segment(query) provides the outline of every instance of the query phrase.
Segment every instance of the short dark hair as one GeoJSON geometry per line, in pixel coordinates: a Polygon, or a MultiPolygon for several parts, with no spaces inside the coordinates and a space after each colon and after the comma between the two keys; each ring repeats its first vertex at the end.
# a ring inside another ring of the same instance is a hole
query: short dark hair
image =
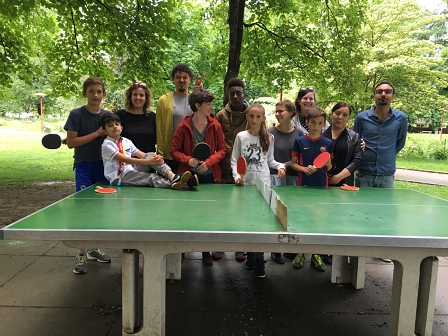
{"type": "Polygon", "coordinates": [[[323,116],[325,120],[327,115],[324,109],[314,106],[316,107],[313,107],[308,110],[308,114],[306,118],[308,120],[312,118],[316,118],[322,116],[323,116]]]}
{"type": "Polygon", "coordinates": [[[390,86],[392,89],[392,93],[395,94],[395,91],[393,86],[390,82],[386,81],[381,81],[383,82],[378,83],[375,87],[373,91],[374,91],[373,93],[375,94],[375,90],[381,85],[385,84],[390,86]]]}
{"type": "Polygon", "coordinates": [[[100,121],[103,129],[104,130],[106,129],[106,125],[109,123],[114,122],[119,122],[121,125],[121,120],[119,116],[113,113],[109,112],[105,112],[101,117],[100,121]]]}
{"type": "Polygon", "coordinates": [[[313,88],[311,87],[305,87],[300,89],[295,100],[295,105],[296,111],[299,115],[300,117],[301,113],[301,109],[300,102],[301,100],[307,93],[312,92],[314,95],[314,99],[316,102],[316,94],[313,88]]]}
{"type": "Polygon", "coordinates": [[[197,112],[197,108],[195,104],[197,103],[201,105],[206,102],[211,102],[215,99],[214,98],[213,94],[209,91],[205,89],[200,88],[196,88],[189,96],[188,102],[190,107],[193,112],[197,112]]]}
{"type": "Polygon", "coordinates": [[[98,84],[102,85],[103,92],[105,92],[105,86],[103,82],[100,78],[96,77],[90,77],[86,79],[83,84],[83,93],[86,93],[88,86],[98,84]]]}
{"type": "Polygon", "coordinates": [[[295,117],[294,116],[296,113],[296,109],[294,103],[293,103],[289,100],[282,100],[277,103],[276,106],[284,106],[288,112],[292,112],[293,113],[291,117],[295,117]]]}
{"type": "Polygon", "coordinates": [[[193,77],[193,73],[192,71],[188,65],[184,63],[177,63],[173,68],[171,72],[171,76],[173,80],[175,75],[178,72],[186,72],[189,76],[191,81],[193,77]]]}
{"type": "Polygon", "coordinates": [[[332,113],[339,109],[343,107],[348,107],[349,111],[349,115],[351,115],[352,111],[352,108],[348,103],[344,102],[338,102],[338,103],[334,105],[331,111],[332,111],[332,113]]]}
{"type": "Polygon", "coordinates": [[[245,85],[243,81],[241,79],[235,78],[231,78],[227,83],[227,90],[228,90],[232,87],[238,86],[236,87],[242,87],[244,91],[245,87],[245,85]]]}

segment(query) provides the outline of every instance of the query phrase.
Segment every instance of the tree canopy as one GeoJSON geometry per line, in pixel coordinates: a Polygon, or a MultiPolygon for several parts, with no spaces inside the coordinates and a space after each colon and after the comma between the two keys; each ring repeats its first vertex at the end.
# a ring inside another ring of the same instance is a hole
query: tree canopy
{"type": "MultiPolygon", "coordinates": [[[[383,80],[392,81],[398,93],[394,107],[405,111],[411,121],[421,118],[438,119],[437,114],[448,105],[448,64],[447,11],[436,14],[423,12],[414,0],[349,0],[345,1],[281,0],[177,1],[141,0],[131,1],[29,0],[18,2],[0,0],[0,89],[0,101],[15,100],[10,87],[22,81],[30,90],[43,91],[55,97],[79,95],[82,80],[88,76],[102,77],[115,100],[124,88],[134,81],[145,81],[153,90],[156,98],[172,88],[170,70],[176,62],[188,63],[195,73],[207,73],[203,84],[218,97],[223,97],[226,80],[236,76],[246,80],[251,94],[278,97],[279,92],[292,99],[301,86],[313,86],[319,94],[319,104],[326,108],[341,100],[349,102],[359,111],[371,105],[371,93],[376,82],[383,80]]],[[[218,108],[222,106],[221,100],[217,99],[218,108]]]]}

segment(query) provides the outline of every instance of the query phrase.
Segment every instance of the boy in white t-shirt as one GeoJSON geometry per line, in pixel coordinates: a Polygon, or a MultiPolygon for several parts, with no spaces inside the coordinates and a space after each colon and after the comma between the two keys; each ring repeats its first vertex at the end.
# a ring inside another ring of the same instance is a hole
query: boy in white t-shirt
{"type": "Polygon", "coordinates": [[[118,115],[111,113],[105,113],[101,118],[101,125],[107,136],[104,141],[101,148],[102,157],[104,165],[104,174],[108,181],[113,185],[144,186],[149,187],[178,189],[194,189],[198,184],[197,176],[188,171],[180,175],[174,174],[169,166],[165,164],[162,156],[154,153],[145,153],[137,149],[133,143],[128,139],[120,136],[122,131],[121,121],[118,115]],[[140,165],[149,165],[159,173],[153,173],[141,172],[134,169],[133,164],[140,165]]]}

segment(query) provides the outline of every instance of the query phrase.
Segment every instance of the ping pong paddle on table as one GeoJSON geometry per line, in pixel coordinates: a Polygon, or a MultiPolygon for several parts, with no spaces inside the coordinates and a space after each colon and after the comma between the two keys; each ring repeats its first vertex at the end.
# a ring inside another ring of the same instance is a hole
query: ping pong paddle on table
{"type": "Polygon", "coordinates": [[[347,185],[348,184],[342,184],[344,185],[340,186],[340,189],[350,191],[358,191],[359,189],[359,187],[347,185]]]}
{"type": "Polygon", "coordinates": [[[244,180],[244,176],[246,173],[247,165],[246,160],[244,156],[240,156],[237,161],[237,173],[241,176],[241,180],[245,181],[244,180]]]}
{"type": "Polygon", "coordinates": [[[329,152],[322,152],[314,159],[313,164],[317,169],[319,169],[325,166],[330,158],[331,157],[329,152]]]}
{"type": "Polygon", "coordinates": [[[211,152],[210,146],[206,143],[203,142],[199,143],[193,148],[193,150],[192,154],[194,158],[201,162],[205,160],[210,156],[211,152]]]}
{"type": "Polygon", "coordinates": [[[97,186],[95,190],[95,192],[104,194],[113,193],[117,192],[118,191],[114,188],[106,188],[99,186],[97,186]]]}
{"type": "Polygon", "coordinates": [[[62,142],[61,137],[57,134],[56,134],[53,133],[45,135],[42,139],[42,144],[45,148],[50,149],[57,149],[61,146],[62,142]]]}

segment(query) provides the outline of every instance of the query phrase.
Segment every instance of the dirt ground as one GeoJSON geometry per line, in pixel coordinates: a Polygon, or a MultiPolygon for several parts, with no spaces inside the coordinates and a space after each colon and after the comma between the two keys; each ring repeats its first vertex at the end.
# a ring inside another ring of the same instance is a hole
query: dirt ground
{"type": "Polygon", "coordinates": [[[22,188],[14,187],[8,187],[0,186],[0,228],[16,221],[69,195],[75,192],[74,182],[68,182],[49,185],[40,185],[40,184],[28,186],[22,188]]]}

